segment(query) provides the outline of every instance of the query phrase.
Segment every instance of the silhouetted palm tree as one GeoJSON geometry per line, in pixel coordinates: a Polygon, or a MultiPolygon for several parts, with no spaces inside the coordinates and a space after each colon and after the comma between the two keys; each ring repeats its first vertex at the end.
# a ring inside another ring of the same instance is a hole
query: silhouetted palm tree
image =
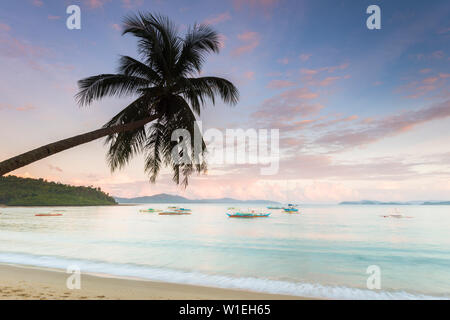
{"type": "MultiPolygon", "coordinates": [[[[183,38],[179,36],[177,28],[167,17],[148,14],[138,14],[125,18],[123,34],[132,34],[138,38],[138,50],[141,60],[126,56],[121,56],[117,74],[102,74],[79,80],[79,92],[76,97],[80,105],[88,105],[95,101],[107,96],[123,97],[133,95],[139,97],[114,117],[101,129],[50,144],[36,149],[0,163],[0,176],[41,159],[62,151],[106,136],[109,149],[107,156],[111,170],[123,167],[135,154],[145,153],[145,170],[150,174],[150,180],[154,182],[162,165],[172,166],[173,178],[175,182],[187,185],[190,174],[195,171],[200,172],[206,169],[204,161],[196,164],[180,164],[172,160],[171,151],[180,141],[171,141],[171,135],[174,129],[185,129],[194,134],[196,115],[200,115],[201,109],[208,102],[214,103],[217,95],[226,103],[233,105],[238,102],[238,91],[232,83],[224,79],[216,77],[194,77],[199,75],[207,54],[219,52],[219,35],[207,25],[195,25],[189,29],[183,38]]],[[[202,153],[206,150],[203,142],[202,153]]]]}

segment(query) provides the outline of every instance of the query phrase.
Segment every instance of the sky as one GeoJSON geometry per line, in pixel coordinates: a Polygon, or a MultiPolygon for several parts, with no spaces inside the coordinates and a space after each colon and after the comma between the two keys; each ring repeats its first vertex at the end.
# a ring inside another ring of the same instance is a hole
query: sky
{"type": "Polygon", "coordinates": [[[201,75],[221,76],[232,81],[240,90],[240,102],[232,108],[219,102],[204,109],[200,118],[205,128],[280,129],[280,160],[278,174],[266,176],[260,174],[260,165],[223,165],[211,163],[207,175],[192,176],[186,189],[173,184],[169,171],[163,171],[156,184],[149,183],[141,156],[136,157],[122,170],[112,173],[106,163],[107,148],[101,140],[74,148],[14,171],[17,176],[39,178],[77,185],[94,185],[115,196],[130,197],[167,193],[193,198],[271,199],[283,202],[324,203],[368,199],[391,201],[424,200],[450,200],[450,2],[446,1],[262,0],[185,1],[153,0],[21,0],[0,2],[0,161],[42,145],[99,128],[134,98],[107,98],[88,107],[79,107],[74,97],[79,79],[98,74],[115,72],[119,55],[137,56],[135,38],[121,35],[123,16],[141,11],[167,15],[178,25],[181,35],[193,23],[208,23],[220,33],[222,50],[219,54],[209,56],[201,75]],[[81,30],[68,30],[66,8],[73,3],[81,7],[81,30]],[[373,3],[381,7],[381,30],[368,30],[366,8],[373,3]]]}

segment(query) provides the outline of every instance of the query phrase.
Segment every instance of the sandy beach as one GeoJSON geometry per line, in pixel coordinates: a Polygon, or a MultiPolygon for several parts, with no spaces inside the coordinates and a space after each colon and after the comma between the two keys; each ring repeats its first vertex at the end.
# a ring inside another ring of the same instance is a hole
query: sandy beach
{"type": "Polygon", "coordinates": [[[115,299],[126,300],[176,300],[180,299],[199,300],[211,299],[216,300],[253,300],[303,299],[300,297],[268,294],[236,290],[232,290],[189,285],[167,283],[104,277],[91,275],[81,275],[81,289],[69,290],[66,286],[66,281],[69,275],[63,271],[47,269],[40,269],[28,267],[8,265],[0,265],[0,300],[9,300],[25,299],[30,300],[56,300],[60,299],[69,300],[115,299]]]}

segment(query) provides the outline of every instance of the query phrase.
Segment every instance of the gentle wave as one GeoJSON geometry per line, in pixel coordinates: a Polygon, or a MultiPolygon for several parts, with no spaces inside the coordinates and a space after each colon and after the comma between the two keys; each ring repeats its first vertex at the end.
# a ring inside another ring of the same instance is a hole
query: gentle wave
{"type": "Polygon", "coordinates": [[[274,294],[282,294],[296,296],[315,298],[346,299],[368,299],[372,300],[399,299],[425,300],[430,299],[450,299],[446,297],[442,297],[408,293],[403,291],[376,291],[338,286],[326,286],[318,284],[304,283],[297,283],[284,281],[247,277],[233,277],[175,270],[165,269],[140,265],[107,263],[98,261],[86,261],[59,257],[12,253],[0,253],[0,263],[59,269],[65,270],[70,266],[77,266],[84,273],[108,276],[135,278],[145,280],[223,288],[228,289],[235,289],[274,294]]]}

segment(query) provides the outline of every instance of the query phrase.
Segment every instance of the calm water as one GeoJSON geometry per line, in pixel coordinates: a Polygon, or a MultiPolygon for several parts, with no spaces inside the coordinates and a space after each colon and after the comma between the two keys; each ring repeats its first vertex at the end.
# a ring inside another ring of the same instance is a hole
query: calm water
{"type": "Polygon", "coordinates": [[[194,210],[192,216],[160,216],[154,213],[138,213],[139,209],[151,207],[165,209],[168,205],[62,208],[0,208],[0,262],[66,269],[70,264],[79,266],[82,272],[165,281],[305,296],[352,299],[421,298],[437,297],[450,298],[450,206],[401,206],[402,214],[413,217],[409,219],[381,218],[392,208],[387,206],[304,206],[300,215],[288,215],[275,210],[269,219],[229,219],[225,214],[228,205],[186,205],[194,210]],[[368,290],[366,268],[371,265],[378,265],[381,271],[381,290],[368,290]],[[62,217],[35,217],[34,213],[45,213],[58,209],[67,210],[62,217]]]}

